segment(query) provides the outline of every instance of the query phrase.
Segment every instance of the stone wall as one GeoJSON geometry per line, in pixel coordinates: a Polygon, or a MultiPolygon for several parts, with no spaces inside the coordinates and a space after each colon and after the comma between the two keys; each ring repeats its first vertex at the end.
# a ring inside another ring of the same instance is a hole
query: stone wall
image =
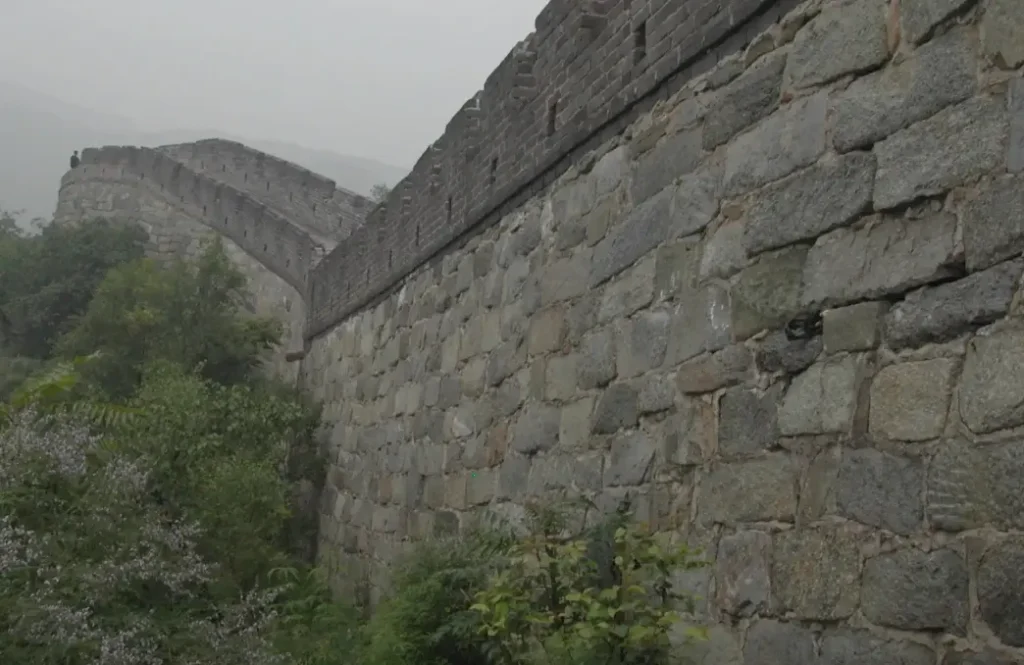
{"type": "MultiPolygon", "coordinates": [[[[248,254],[298,291],[305,293],[307,271],[326,251],[324,241],[267,206],[260,200],[232,186],[201,175],[161,151],[143,147],[121,146],[84,149],[81,166],[66,173],[62,179],[61,192],[54,221],[81,220],[83,211],[89,209],[89,196],[78,197],[75,190],[64,192],[71,185],[98,182],[114,183],[171,202],[191,219],[198,220],[234,242],[248,254]]],[[[136,203],[126,199],[122,205],[132,207],[136,203]]]]}
{"type": "MultiPolygon", "coordinates": [[[[418,267],[376,300],[332,326],[315,310],[301,381],[325,406],[332,463],[322,502],[320,556],[368,579],[375,593],[386,587],[390,564],[417,539],[465,528],[488,510],[516,518],[527,499],[582,494],[606,510],[628,495],[645,520],[707,550],[714,565],[680,580],[704,597],[697,612],[714,627],[696,659],[709,665],[813,664],[1002,665],[1024,662],[1024,326],[1019,293],[1024,260],[1024,5],[1017,0],[851,0],[809,3],[760,28],[748,46],[676,89],[558,175],[418,267]]],[[[314,275],[313,306],[342,312],[374,291],[330,281],[348,272],[328,259],[314,275]]],[[[500,183],[514,182],[513,169],[531,170],[535,153],[517,154],[511,122],[508,140],[480,142],[477,170],[498,150],[500,183]]],[[[430,225],[446,192],[415,179],[404,214],[430,225]]],[[[613,6],[611,18],[579,16],[601,36],[632,25],[613,6]]],[[[458,205],[458,220],[486,199],[487,183],[474,182],[458,205]]],[[[372,248],[371,223],[339,248],[372,248]]],[[[610,100],[562,99],[566,108],[604,109],[610,100]]],[[[565,70],[603,72],[602,60],[587,56],[565,70]]],[[[539,34],[568,3],[555,2],[538,21],[539,34]]],[[[689,3],[633,3],[635,11],[674,7],[689,11],[689,3]]],[[[561,41],[566,52],[582,33],[568,32],[561,41]]]]}
{"type": "MultiPolygon", "coordinates": [[[[140,223],[149,234],[149,253],[154,256],[194,258],[202,246],[202,240],[221,234],[227,255],[247,278],[251,296],[249,310],[261,316],[273,316],[285,325],[282,345],[274,351],[268,360],[268,369],[276,376],[294,385],[298,376],[298,364],[286,360],[287,352],[302,350],[306,310],[302,292],[289,280],[284,279],[255,258],[251,243],[247,247],[231,239],[236,235],[240,240],[259,239],[259,234],[246,235],[243,230],[235,234],[224,231],[221,216],[204,215],[203,210],[190,198],[183,199],[176,189],[161,185],[151,170],[140,173],[116,162],[91,161],[64,175],[53,223],[78,223],[99,217],[117,222],[140,223]]],[[[228,229],[237,229],[241,222],[229,223],[228,229]]]]}
{"type": "Polygon", "coordinates": [[[365,197],[337,186],[332,180],[292,163],[236,142],[219,139],[210,139],[190,143],[165,146],[158,149],[198,173],[227,184],[260,200],[264,205],[318,236],[331,248],[361,224],[372,207],[371,201],[365,197]]]}
{"type": "Polygon", "coordinates": [[[409,175],[393,188],[385,206],[380,207],[312,272],[309,336],[319,334],[372,300],[477,224],[492,223],[544,188],[586,152],[623,129],[639,106],[649,106],[744,47],[751,37],[798,3],[794,0],[551,0],[536,20],[536,31],[514,48],[477,93],[449,123],[442,137],[426,150],[409,175]]]}

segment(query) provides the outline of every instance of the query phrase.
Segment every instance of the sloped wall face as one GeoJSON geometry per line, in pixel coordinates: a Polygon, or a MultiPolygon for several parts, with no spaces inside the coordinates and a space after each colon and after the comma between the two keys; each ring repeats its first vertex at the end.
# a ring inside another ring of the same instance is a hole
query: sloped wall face
{"type": "Polygon", "coordinates": [[[326,403],[333,463],[322,503],[320,555],[366,575],[374,591],[386,588],[389,564],[415,540],[467,527],[488,510],[515,517],[527,499],[582,494],[606,510],[630,495],[640,517],[708,551],[714,565],[683,581],[704,598],[698,612],[714,626],[704,653],[708,663],[1017,663],[1024,657],[1024,553],[1021,481],[1024,476],[1024,332],[1018,300],[1024,245],[1024,3],[992,0],[975,7],[953,0],[856,1],[797,9],[727,61],[636,121],[533,199],[410,275],[383,299],[315,339],[303,365],[303,384],[326,403]]]}
{"type": "MultiPolygon", "coordinates": [[[[212,219],[204,219],[175,196],[171,196],[154,182],[114,169],[103,170],[94,166],[81,166],[66,176],[60,191],[54,223],[79,223],[98,218],[127,223],[140,223],[149,233],[148,253],[152,256],[194,258],[202,248],[203,241],[216,235],[212,219]]],[[[269,270],[228,237],[221,236],[227,255],[247,278],[251,295],[249,306],[251,311],[262,316],[272,316],[284,324],[283,343],[267,359],[267,370],[292,385],[298,380],[298,365],[285,360],[287,352],[301,349],[305,309],[301,294],[292,286],[269,270]]]]}
{"type": "Polygon", "coordinates": [[[324,239],[331,247],[339,240],[346,238],[363,220],[372,207],[370,200],[353,192],[337,187],[333,181],[294,164],[236,142],[218,139],[210,139],[192,143],[164,146],[159,150],[188,166],[191,170],[215,180],[229,184],[259,200],[272,209],[324,239]]]}

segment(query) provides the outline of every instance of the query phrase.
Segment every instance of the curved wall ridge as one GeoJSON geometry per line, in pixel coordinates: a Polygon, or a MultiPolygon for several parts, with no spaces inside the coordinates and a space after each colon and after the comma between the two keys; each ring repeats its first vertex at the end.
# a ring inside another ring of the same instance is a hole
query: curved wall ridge
{"type": "Polygon", "coordinates": [[[441,138],[429,147],[410,174],[394,187],[385,205],[379,207],[310,273],[312,297],[307,335],[316,336],[397,283],[405,275],[477,224],[515,207],[515,195],[522,199],[548,185],[580,155],[630,124],[629,111],[668,97],[681,86],[743,48],[755,36],[799,3],[794,0],[664,0],[642,3],[625,0],[552,0],[538,15],[535,32],[514,47],[476,95],[454,116],[441,138]]]}
{"type": "MultiPolygon", "coordinates": [[[[307,268],[322,257],[326,249],[322,243],[275,211],[229,184],[218,182],[197,173],[167,154],[155,149],[131,146],[108,146],[101,148],[90,148],[82,151],[82,164],[62,177],[61,189],[89,181],[120,182],[138,187],[147,185],[161,192],[192,217],[202,221],[215,231],[232,240],[246,252],[301,293],[305,293],[307,268]]],[[[69,214],[58,211],[57,222],[69,214]]]]}
{"type": "Polygon", "coordinates": [[[162,146],[157,149],[199,173],[217,181],[226,183],[262,202],[294,223],[305,228],[331,246],[346,237],[361,224],[374,205],[368,198],[339,186],[332,180],[293,163],[233,141],[218,139],[207,139],[191,143],[162,146]]]}

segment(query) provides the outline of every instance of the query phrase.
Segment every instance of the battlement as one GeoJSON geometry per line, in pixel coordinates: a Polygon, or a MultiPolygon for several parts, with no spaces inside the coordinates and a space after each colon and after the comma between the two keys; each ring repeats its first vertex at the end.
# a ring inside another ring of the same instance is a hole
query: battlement
{"type": "Polygon", "coordinates": [[[252,195],[273,210],[314,234],[330,240],[332,244],[345,238],[362,223],[373,204],[368,198],[339,186],[332,180],[295,164],[237,142],[220,139],[205,139],[197,142],[164,146],[157,148],[198,173],[227,184],[252,195]]]}
{"type": "Polygon", "coordinates": [[[304,230],[242,190],[200,174],[160,150],[133,146],[108,146],[83,150],[81,166],[66,173],[62,180],[61,188],[78,183],[99,180],[126,182],[155,189],[174,204],[236,243],[249,254],[300,292],[305,293],[307,271],[326,251],[324,240],[304,230]]]}
{"type": "Polygon", "coordinates": [[[642,3],[625,0],[553,0],[539,13],[534,32],[514,47],[477,94],[456,113],[440,138],[426,150],[410,174],[394,187],[387,201],[370,213],[364,226],[355,228],[310,274],[309,337],[318,335],[382,293],[470,229],[515,207],[515,202],[551,182],[589,148],[625,127],[633,116],[744,47],[750,39],[798,3],[788,0],[658,0],[642,3]]]}

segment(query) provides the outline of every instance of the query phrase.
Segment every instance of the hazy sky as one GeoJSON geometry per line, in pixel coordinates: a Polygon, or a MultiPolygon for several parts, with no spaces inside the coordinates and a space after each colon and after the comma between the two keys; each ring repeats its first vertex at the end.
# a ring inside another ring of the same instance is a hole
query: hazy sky
{"type": "Polygon", "coordinates": [[[533,29],[533,21],[547,0],[34,0],[0,0],[0,76],[75,104],[128,117],[145,130],[216,129],[259,139],[284,140],[409,166],[440,133],[451,116],[476,91],[514,45],[533,29]]]}

